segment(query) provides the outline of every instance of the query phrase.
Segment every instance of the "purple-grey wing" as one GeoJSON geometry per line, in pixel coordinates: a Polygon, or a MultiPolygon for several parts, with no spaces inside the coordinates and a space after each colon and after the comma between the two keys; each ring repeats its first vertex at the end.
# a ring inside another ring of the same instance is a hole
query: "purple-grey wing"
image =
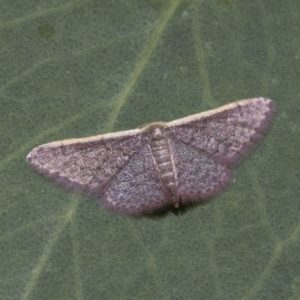
{"type": "Polygon", "coordinates": [[[124,214],[136,216],[152,213],[170,205],[172,203],[172,199],[167,189],[162,185],[154,164],[153,156],[149,145],[148,144],[132,157],[130,161],[112,180],[110,185],[104,194],[101,200],[108,209],[124,214]]]}
{"type": "Polygon", "coordinates": [[[191,116],[168,123],[166,128],[167,134],[181,141],[185,144],[200,150],[207,154],[207,156],[218,160],[224,163],[229,167],[233,166],[253,150],[259,141],[262,139],[270,124],[275,111],[275,106],[272,100],[265,98],[252,98],[254,99],[243,100],[232,103],[213,110],[191,116]]]}
{"type": "Polygon", "coordinates": [[[231,180],[232,171],[226,165],[210,156],[209,154],[201,150],[185,144],[179,140],[171,137],[170,142],[170,150],[172,154],[175,168],[176,180],[176,195],[183,205],[190,203],[188,202],[205,201],[214,197],[224,190],[231,180]]]}
{"type": "Polygon", "coordinates": [[[102,195],[112,179],[128,162],[132,156],[142,148],[144,141],[140,130],[132,130],[117,133],[101,135],[87,138],[64,140],[50,143],[42,145],[32,150],[27,157],[27,162],[39,173],[45,177],[65,187],[99,197],[102,195]]]}
{"type": "Polygon", "coordinates": [[[134,215],[140,215],[148,212],[150,213],[169,204],[170,198],[168,192],[160,183],[153,159],[149,144],[150,138],[147,132],[138,129],[133,130],[80,139],[73,139],[54,142],[40,146],[34,149],[28,154],[27,159],[28,163],[40,174],[64,187],[91,195],[100,200],[106,207],[119,213],[134,215]]]}

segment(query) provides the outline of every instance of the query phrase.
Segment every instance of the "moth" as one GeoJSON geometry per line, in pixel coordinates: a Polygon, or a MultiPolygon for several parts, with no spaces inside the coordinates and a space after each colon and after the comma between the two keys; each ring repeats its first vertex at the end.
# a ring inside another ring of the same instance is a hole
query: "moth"
{"type": "Polygon", "coordinates": [[[220,194],[231,182],[233,168],[247,156],[257,145],[267,131],[275,112],[275,106],[272,100],[260,97],[234,102],[221,107],[166,123],[162,122],[155,122],[138,129],[105,134],[86,138],[70,139],[48,143],[34,149],[27,155],[27,161],[38,173],[64,187],[90,195],[100,200],[106,208],[121,214],[136,216],[152,213],[172,205],[176,207],[193,203],[206,201],[220,194]]]}

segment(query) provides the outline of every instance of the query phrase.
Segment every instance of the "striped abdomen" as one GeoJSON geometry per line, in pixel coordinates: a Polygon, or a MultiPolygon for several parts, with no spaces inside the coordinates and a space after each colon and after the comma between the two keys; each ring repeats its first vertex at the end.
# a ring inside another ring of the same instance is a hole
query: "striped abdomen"
{"type": "Polygon", "coordinates": [[[156,124],[156,125],[152,127],[150,131],[152,138],[150,146],[151,148],[155,164],[162,182],[168,189],[172,197],[175,206],[178,206],[178,201],[175,195],[175,184],[176,180],[175,179],[174,166],[171,154],[169,145],[168,140],[164,135],[163,129],[163,125],[156,124]]]}

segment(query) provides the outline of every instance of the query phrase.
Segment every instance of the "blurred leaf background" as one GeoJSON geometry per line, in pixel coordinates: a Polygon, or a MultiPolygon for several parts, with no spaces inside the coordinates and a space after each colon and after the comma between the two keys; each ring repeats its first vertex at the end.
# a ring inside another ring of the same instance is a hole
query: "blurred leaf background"
{"type": "Polygon", "coordinates": [[[259,299],[300,299],[300,104],[300,2],[296,0],[281,1],[277,0],[168,0],[88,1],[66,0],[1,1],[0,6],[0,153],[0,299],[259,299]],[[226,104],[232,101],[257,96],[271,97],[277,103],[277,116],[270,133],[261,146],[235,173],[235,181],[229,190],[209,204],[196,207],[180,215],[168,213],[164,217],[132,219],[112,214],[106,211],[94,200],[65,191],[42,179],[27,166],[25,159],[28,152],[35,146],[58,139],[81,137],[134,128],[153,121],[168,121],[226,104]]]}

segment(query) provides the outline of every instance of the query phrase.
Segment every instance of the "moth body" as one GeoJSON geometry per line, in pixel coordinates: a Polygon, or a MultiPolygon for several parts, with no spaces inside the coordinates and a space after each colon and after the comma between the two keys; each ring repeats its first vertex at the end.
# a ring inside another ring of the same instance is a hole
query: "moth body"
{"type": "Polygon", "coordinates": [[[163,186],[168,189],[172,199],[173,205],[178,208],[180,199],[176,195],[175,191],[176,185],[176,178],[174,162],[170,148],[169,140],[168,136],[165,135],[164,131],[164,127],[165,127],[164,123],[153,123],[145,128],[151,135],[151,139],[150,148],[152,153],[155,166],[159,177],[163,186]]]}
{"type": "Polygon", "coordinates": [[[260,97],[234,102],[212,110],[196,114],[166,123],[160,122],[155,122],[141,128],[119,132],[111,133],[85,138],[63,140],[45,144],[33,149],[27,156],[27,161],[38,173],[64,187],[93,196],[101,201],[108,209],[123,214],[134,216],[139,216],[152,213],[166,208],[171,205],[178,207],[207,201],[217,196],[230,184],[234,167],[256,148],[268,130],[275,113],[275,103],[270,99],[260,97]]]}

